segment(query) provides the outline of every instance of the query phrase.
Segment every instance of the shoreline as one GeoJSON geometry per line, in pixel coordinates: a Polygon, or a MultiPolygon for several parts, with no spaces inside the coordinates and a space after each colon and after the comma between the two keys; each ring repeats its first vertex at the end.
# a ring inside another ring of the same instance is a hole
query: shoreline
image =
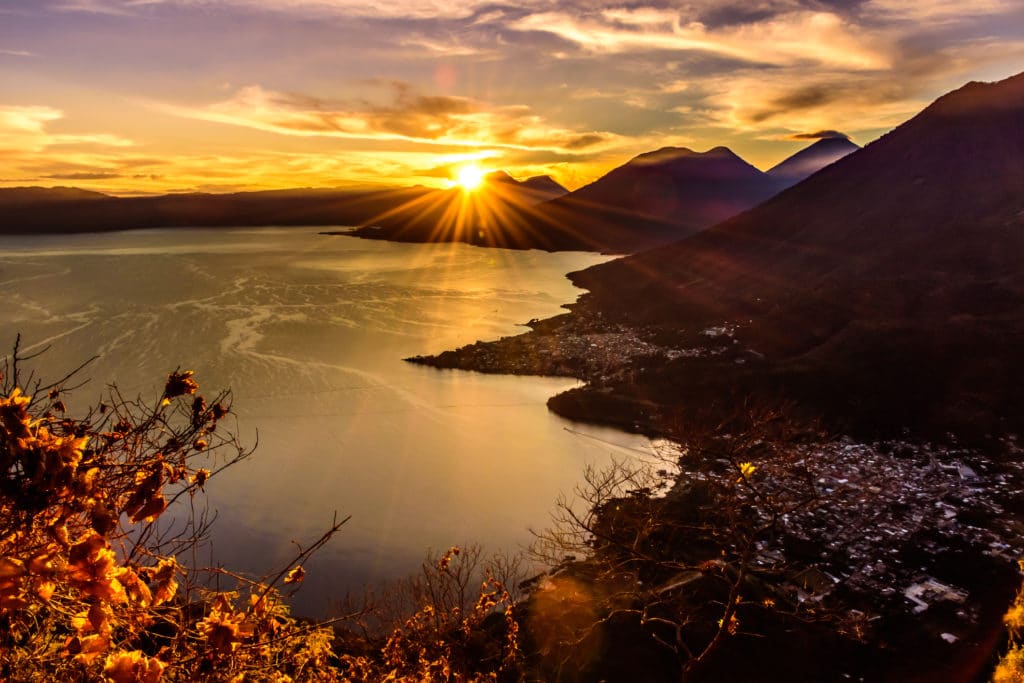
{"type": "MultiPolygon", "coordinates": [[[[1002,618],[1020,583],[1017,560],[1024,552],[1024,523],[1016,513],[1021,507],[1017,493],[1024,487],[1024,453],[1012,436],[958,444],[952,435],[932,440],[924,433],[895,437],[834,435],[808,446],[808,456],[817,460],[821,501],[807,514],[794,515],[779,528],[780,548],[766,552],[764,561],[802,570],[779,580],[776,588],[799,604],[844,613],[840,621],[855,630],[870,660],[863,663],[865,675],[911,674],[962,675],[972,679],[994,666],[994,655],[1006,639],[1002,618]],[[902,652],[927,652],[931,664],[923,665],[919,656],[902,652]]],[[[585,384],[548,398],[548,409],[563,418],[664,438],[674,431],[665,403],[674,400],[694,412],[714,386],[703,378],[720,373],[743,378],[723,405],[739,398],[752,377],[772,374],[772,364],[741,343],[742,331],[728,325],[712,326],[675,337],[656,327],[632,327],[610,321],[576,303],[569,312],[544,320],[530,320],[528,332],[404,361],[436,368],[507,374],[574,377],[585,384]],[[678,369],[688,364],[697,390],[687,397],[643,389],[649,377],[674,367],[666,381],[670,386],[685,374],[678,369]]],[[[713,462],[696,462],[669,481],[673,491],[686,490],[695,478],[715,477],[713,462]]],[[[781,491],[796,482],[796,469],[771,472],[781,491]]]]}

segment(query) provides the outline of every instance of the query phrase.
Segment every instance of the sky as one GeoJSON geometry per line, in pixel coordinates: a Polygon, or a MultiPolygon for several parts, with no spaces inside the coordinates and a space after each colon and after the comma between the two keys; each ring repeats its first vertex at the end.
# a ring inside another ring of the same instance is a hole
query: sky
{"type": "Polygon", "coordinates": [[[290,187],[342,187],[368,184],[445,186],[462,163],[507,171],[519,178],[547,173],[573,190],[643,152],[666,146],[686,146],[699,152],[723,144],[764,170],[829,131],[839,131],[864,145],[915,114],[935,98],[972,80],[993,81],[1024,71],[1024,1],[1014,0],[696,0],[690,2],[569,0],[529,0],[512,4],[481,0],[0,0],[0,186],[74,186],[123,195],[191,191],[219,192],[290,187]]]}

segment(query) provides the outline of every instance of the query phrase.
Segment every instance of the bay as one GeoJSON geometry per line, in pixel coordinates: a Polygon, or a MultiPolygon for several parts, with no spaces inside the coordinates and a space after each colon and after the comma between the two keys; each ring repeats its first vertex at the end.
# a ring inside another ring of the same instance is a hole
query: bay
{"type": "Polygon", "coordinates": [[[524,331],[523,321],[553,315],[579,294],[563,274],[607,260],[595,254],[483,249],[461,244],[400,244],[321,235],[313,228],[151,230],[82,235],[0,237],[0,283],[7,294],[0,315],[0,343],[10,345],[20,331],[24,353],[50,348],[35,364],[39,374],[54,379],[96,354],[83,374],[92,380],[69,401],[72,412],[96,400],[110,382],[127,396],[157,397],[168,371],[193,368],[207,396],[224,387],[233,390],[237,431],[245,444],[258,444],[256,455],[211,481],[207,498],[218,514],[209,556],[197,559],[259,576],[278,567],[330,525],[333,514],[352,517],[337,537],[308,566],[307,583],[295,600],[298,613],[323,616],[337,597],[413,571],[428,550],[479,541],[489,550],[516,551],[530,540],[529,528],[544,527],[558,494],[572,492],[586,466],[650,451],[647,440],[613,430],[570,424],[546,410],[547,398],[576,384],[572,380],[441,371],[405,363],[400,359],[524,331]]]}

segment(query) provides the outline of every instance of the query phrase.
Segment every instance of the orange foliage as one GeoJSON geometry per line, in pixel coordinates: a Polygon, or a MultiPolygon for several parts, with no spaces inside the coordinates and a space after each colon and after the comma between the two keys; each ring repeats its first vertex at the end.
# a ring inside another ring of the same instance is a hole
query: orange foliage
{"type": "MultiPolygon", "coordinates": [[[[328,663],[332,631],[318,626],[301,625],[289,617],[273,588],[257,582],[248,585],[253,597],[246,603],[233,593],[205,593],[196,598],[194,573],[181,566],[153,532],[153,524],[181,494],[195,495],[218,470],[247,456],[230,434],[217,433],[218,423],[229,413],[223,395],[208,408],[191,371],[170,373],[156,408],[123,400],[116,392],[80,421],[63,416],[68,411],[58,387],[36,403],[17,386],[9,386],[0,397],[0,679],[101,679],[153,683],[164,677],[192,679],[199,670],[205,677],[232,678],[256,668],[273,680],[335,680],[328,663]]],[[[180,551],[202,540],[193,520],[191,537],[175,536],[172,547],[180,551]]]]}
{"type": "MultiPolygon", "coordinates": [[[[201,589],[197,570],[183,567],[175,557],[202,541],[204,520],[193,518],[169,542],[153,525],[183,496],[190,500],[220,471],[247,456],[230,434],[216,428],[229,411],[226,394],[207,404],[191,371],[171,373],[155,406],[125,400],[115,391],[82,419],[70,419],[59,386],[37,402],[16,386],[17,374],[0,393],[0,680],[107,680],[116,683],[156,683],[162,680],[288,681],[496,681],[497,672],[514,669],[518,655],[516,625],[509,596],[499,582],[489,577],[469,614],[424,607],[388,638],[375,657],[336,656],[333,631],[329,625],[301,622],[291,617],[274,584],[299,586],[306,573],[300,562],[329,538],[345,522],[338,523],[269,583],[248,580],[220,569],[216,572],[237,578],[241,590],[226,592],[201,589]],[[502,637],[483,650],[473,648],[484,619],[503,613],[502,637]],[[490,659],[481,663],[474,659],[481,651],[490,659]]],[[[441,559],[436,571],[445,574],[459,551],[454,548],[441,559]]]]}

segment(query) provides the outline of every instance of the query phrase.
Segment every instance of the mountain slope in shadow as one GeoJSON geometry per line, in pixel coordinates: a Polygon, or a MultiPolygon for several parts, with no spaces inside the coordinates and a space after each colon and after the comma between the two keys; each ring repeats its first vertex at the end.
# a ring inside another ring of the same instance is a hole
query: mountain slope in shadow
{"type": "Polygon", "coordinates": [[[1024,366],[1019,350],[1024,339],[1024,80],[1024,73],[997,83],[972,83],[944,96],[894,131],[748,212],[675,244],[573,274],[574,283],[589,290],[576,307],[579,315],[602,314],[607,319],[654,331],[678,345],[694,342],[694,334],[710,326],[735,325],[737,351],[711,363],[672,363],[632,393],[653,398],[682,390],[704,399],[728,393],[789,396],[816,410],[879,429],[918,425],[991,429],[1024,427],[1022,393],[1024,366]]]}

